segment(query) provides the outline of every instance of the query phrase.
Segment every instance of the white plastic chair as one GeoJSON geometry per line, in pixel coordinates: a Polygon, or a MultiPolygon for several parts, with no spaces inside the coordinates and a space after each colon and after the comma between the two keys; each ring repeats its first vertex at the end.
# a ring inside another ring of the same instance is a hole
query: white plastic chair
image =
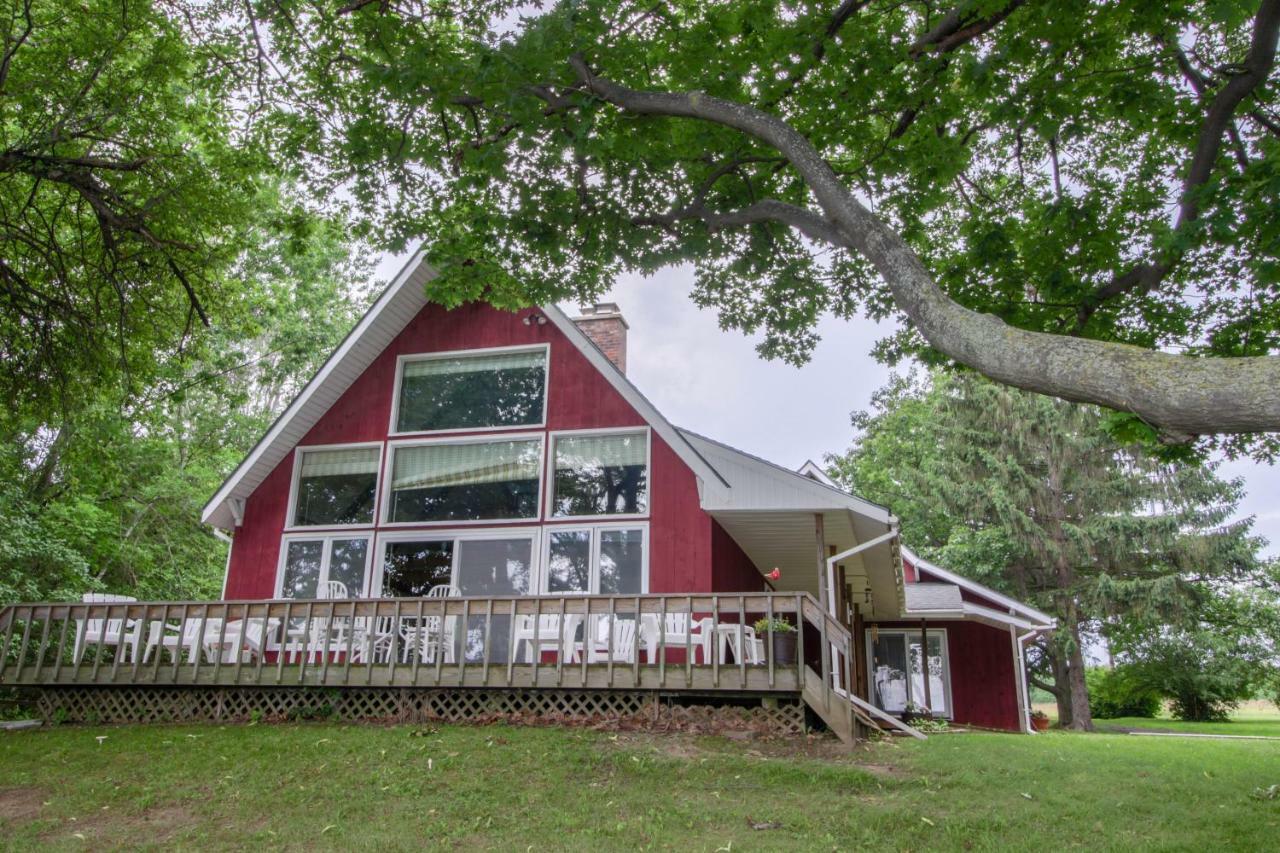
{"type": "Polygon", "coordinates": [[[613,661],[631,663],[635,661],[636,649],[636,623],[634,619],[625,619],[607,616],[600,616],[595,626],[595,630],[591,631],[585,649],[588,663],[613,661]],[[612,634],[612,647],[609,643],[612,634]]]}
{"type": "MultiPolygon", "coordinates": [[[[122,660],[137,659],[142,638],[143,625],[140,621],[121,618],[76,619],[77,625],[73,651],[73,660],[78,663],[82,660],[84,652],[91,646],[115,646],[117,654],[123,654],[122,660]]],[[[84,593],[81,601],[89,603],[137,602],[135,597],[102,593],[84,593]]]]}
{"type": "Polygon", "coordinates": [[[194,661],[197,654],[203,654],[205,660],[212,662],[218,655],[220,637],[224,644],[224,662],[232,661],[241,636],[240,622],[229,622],[224,635],[222,627],[222,619],[192,616],[176,624],[153,620],[150,624],[143,661],[149,661],[153,653],[163,650],[169,651],[171,658],[178,661],[184,649],[189,663],[194,661]],[[202,624],[205,632],[201,638],[202,624]]]}
{"type": "Polygon", "coordinates": [[[431,588],[426,595],[427,598],[461,597],[461,591],[457,586],[450,584],[440,584],[431,588]]]}
{"type": "Polygon", "coordinates": [[[343,583],[339,581],[330,580],[321,585],[316,592],[319,599],[334,600],[348,599],[350,597],[347,586],[343,583]]]}
{"type": "MultiPolygon", "coordinates": [[[[308,641],[308,656],[311,661],[317,661],[325,654],[345,648],[346,633],[350,627],[350,619],[346,616],[338,615],[336,609],[333,615],[312,616],[308,641]]],[[[339,581],[329,580],[317,587],[317,599],[322,600],[344,600],[350,597],[347,586],[339,581]]]]}
{"type": "Polygon", "coordinates": [[[687,613],[667,613],[663,621],[659,614],[642,614],[641,631],[641,643],[644,648],[647,662],[654,663],[657,657],[660,638],[667,649],[691,649],[695,654],[700,653],[702,663],[708,663],[710,659],[711,641],[714,633],[711,629],[712,620],[708,617],[691,622],[691,615],[687,613]],[[660,625],[664,626],[664,630],[660,632],[660,625]]]}
{"type": "Polygon", "coordinates": [[[416,619],[401,619],[398,630],[400,636],[403,660],[407,662],[416,654],[421,662],[432,663],[436,662],[437,655],[443,653],[445,663],[454,663],[456,642],[453,627],[457,617],[449,617],[443,621],[443,630],[441,630],[442,621],[439,616],[424,617],[420,624],[416,619]]]}
{"type": "Polygon", "coordinates": [[[545,653],[564,653],[564,662],[578,662],[581,645],[576,638],[578,630],[584,619],[583,614],[565,614],[562,621],[560,614],[544,614],[536,617],[531,615],[517,616],[514,629],[514,640],[518,647],[522,647],[525,663],[531,663],[545,653]]]}

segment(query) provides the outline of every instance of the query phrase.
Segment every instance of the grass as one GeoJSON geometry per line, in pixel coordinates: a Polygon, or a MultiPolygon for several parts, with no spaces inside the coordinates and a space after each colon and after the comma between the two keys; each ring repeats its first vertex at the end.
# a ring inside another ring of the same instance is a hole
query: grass
{"type": "Polygon", "coordinates": [[[619,734],[552,728],[297,725],[77,727],[0,735],[0,846],[6,849],[169,848],[394,848],[569,849],[668,848],[697,851],[810,848],[985,849],[1016,847],[1119,849],[1268,848],[1280,834],[1280,799],[1256,799],[1253,791],[1280,783],[1280,742],[1137,738],[1125,735],[1048,735],[948,734],[920,742],[891,741],[848,752],[825,741],[742,742],[680,735],[619,734]],[[780,825],[757,831],[749,823],[780,825]]]}
{"type": "MultiPolygon", "coordinates": [[[[1198,722],[1186,722],[1173,718],[1166,707],[1157,718],[1127,717],[1095,720],[1096,727],[1101,731],[1120,731],[1135,729],[1180,733],[1239,735],[1280,737],[1280,709],[1270,701],[1260,700],[1251,700],[1240,705],[1227,721],[1214,723],[1198,722]]],[[[1046,704],[1036,706],[1046,711],[1051,718],[1056,718],[1056,706],[1046,704]]]]}

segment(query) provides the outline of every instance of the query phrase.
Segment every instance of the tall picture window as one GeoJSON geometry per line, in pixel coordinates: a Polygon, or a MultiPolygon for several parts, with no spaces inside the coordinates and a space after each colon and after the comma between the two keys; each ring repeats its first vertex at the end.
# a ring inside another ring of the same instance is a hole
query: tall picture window
{"type": "Polygon", "coordinates": [[[394,429],[397,433],[509,428],[541,425],[544,419],[547,367],[547,348],[541,347],[535,349],[403,359],[401,366],[394,429]]]}
{"type": "Polygon", "coordinates": [[[373,524],[380,452],[378,447],[347,448],[301,449],[297,463],[297,479],[292,519],[293,526],[332,526],[373,524]]]}
{"type": "Polygon", "coordinates": [[[552,517],[581,517],[605,515],[640,515],[648,511],[648,434],[642,431],[601,434],[566,434],[556,436],[554,442],[555,465],[551,513],[552,517]]]}
{"type": "Polygon", "coordinates": [[[386,521],[396,523],[531,519],[537,518],[542,444],[538,438],[400,446],[393,448],[392,473],[386,521]]]}

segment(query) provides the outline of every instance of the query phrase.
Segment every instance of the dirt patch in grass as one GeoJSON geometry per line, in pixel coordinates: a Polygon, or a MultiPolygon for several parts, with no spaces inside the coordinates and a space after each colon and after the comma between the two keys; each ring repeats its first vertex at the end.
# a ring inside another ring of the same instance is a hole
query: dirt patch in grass
{"type": "Polygon", "coordinates": [[[0,789],[0,821],[26,822],[38,817],[44,803],[48,797],[48,793],[38,788],[26,787],[0,789]]]}

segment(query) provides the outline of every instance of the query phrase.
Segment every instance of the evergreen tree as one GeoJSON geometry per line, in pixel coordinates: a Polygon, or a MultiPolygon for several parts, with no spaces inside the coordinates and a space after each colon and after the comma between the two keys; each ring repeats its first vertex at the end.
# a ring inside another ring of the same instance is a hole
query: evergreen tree
{"type": "Polygon", "coordinates": [[[941,562],[1055,614],[1060,626],[1033,668],[1033,681],[1056,695],[1061,723],[1080,729],[1092,729],[1085,678],[1085,646],[1113,620],[1132,617],[1168,622],[1186,616],[1217,587],[1254,576],[1258,541],[1248,535],[1251,521],[1231,522],[1243,490],[1240,482],[1219,479],[1210,464],[1164,461],[1137,448],[1118,445],[1101,427],[1102,411],[1016,390],[967,374],[932,372],[923,381],[899,380],[876,398],[873,411],[854,416],[861,437],[846,454],[831,458],[835,478],[866,497],[892,505],[903,520],[904,538],[941,562]]]}

